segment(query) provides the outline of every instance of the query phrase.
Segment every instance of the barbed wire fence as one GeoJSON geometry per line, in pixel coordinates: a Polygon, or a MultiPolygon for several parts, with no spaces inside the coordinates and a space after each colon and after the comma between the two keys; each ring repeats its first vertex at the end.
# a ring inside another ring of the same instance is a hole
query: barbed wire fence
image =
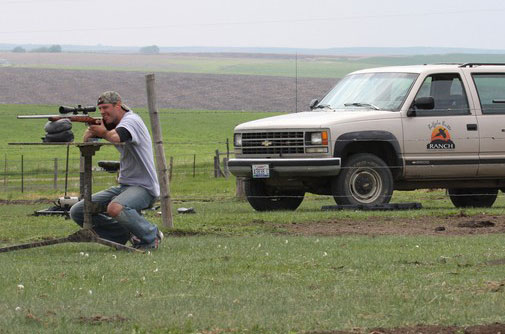
{"type": "MultiPolygon", "coordinates": [[[[7,146],[0,149],[0,193],[16,193],[49,191],[54,192],[65,190],[65,160],[60,155],[48,156],[55,150],[49,150],[45,158],[31,158],[27,150],[7,146]]],[[[169,140],[164,142],[167,146],[183,148],[176,151],[184,151],[185,147],[210,146],[216,147],[215,151],[210,151],[206,153],[187,153],[167,154],[170,161],[169,171],[171,180],[177,182],[186,178],[225,178],[232,177],[227,168],[226,161],[234,157],[233,146],[228,138],[220,141],[196,140],[187,141],[169,140]]],[[[95,188],[104,188],[116,183],[117,174],[108,172],[96,166],[99,159],[94,159],[93,184],[95,188]]],[[[72,157],[69,161],[67,192],[79,192],[80,159],[72,157]]],[[[219,201],[224,195],[201,196],[196,195],[180,196],[175,195],[174,200],[194,200],[214,198],[219,201]]],[[[427,200],[440,199],[440,193],[433,195],[429,190],[414,199],[419,200],[427,200]]],[[[492,140],[505,142],[505,136],[500,137],[483,135],[471,139],[475,141],[492,140]]],[[[191,113],[236,114],[243,114],[243,111],[191,111],[191,113]]],[[[483,188],[482,192],[462,193],[451,195],[455,197],[459,196],[494,195],[483,188]]],[[[416,139],[403,138],[404,145],[415,144],[419,142],[426,142],[426,139],[416,139]]],[[[161,112],[161,117],[168,117],[188,113],[181,111],[161,112]]],[[[450,138],[454,141],[468,140],[468,137],[455,137],[450,138]]],[[[404,165],[391,165],[383,168],[404,168],[404,165]]],[[[279,198],[279,195],[266,195],[257,197],[274,198],[279,198]]],[[[298,197],[300,196],[285,194],[281,197],[298,197]]],[[[234,198],[236,193],[229,193],[227,197],[234,198]]],[[[419,165],[418,168],[431,167],[429,165],[419,165]]],[[[384,142],[391,142],[394,140],[380,139],[384,142]]],[[[498,197],[503,197],[503,193],[499,193],[498,197]]],[[[16,115],[7,114],[1,117],[16,115]]],[[[497,184],[496,189],[501,189],[497,184]]],[[[348,168],[342,165],[342,169],[348,168]]],[[[448,198],[447,192],[444,198],[448,198]]],[[[335,197],[329,195],[325,197],[335,197]]]]}

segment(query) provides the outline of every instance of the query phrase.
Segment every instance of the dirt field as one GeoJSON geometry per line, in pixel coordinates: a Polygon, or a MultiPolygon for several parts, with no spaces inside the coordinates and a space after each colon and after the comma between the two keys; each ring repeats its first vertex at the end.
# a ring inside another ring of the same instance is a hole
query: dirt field
{"type": "MultiPolygon", "coordinates": [[[[275,227],[286,228],[288,233],[298,235],[335,236],[340,235],[367,235],[371,236],[386,235],[435,235],[440,236],[463,235],[505,233],[505,216],[492,216],[488,215],[468,216],[462,214],[457,215],[451,215],[444,217],[438,217],[427,216],[408,219],[377,217],[372,217],[363,221],[348,219],[333,220],[317,222],[293,223],[287,226],[284,223],[275,227]]],[[[264,224],[266,222],[256,222],[264,224]]]]}
{"type": "MultiPolygon", "coordinates": [[[[273,111],[291,112],[295,110],[295,82],[293,78],[265,76],[200,74],[181,73],[156,73],[156,86],[158,107],[165,108],[216,110],[273,111]]],[[[113,71],[61,70],[11,68],[0,68],[0,104],[58,104],[74,105],[78,104],[89,105],[94,104],[99,93],[106,90],[116,90],[120,92],[128,105],[134,108],[146,106],[145,74],[141,72],[113,71]]],[[[307,78],[298,78],[298,111],[307,110],[310,100],[314,98],[322,98],[332,87],[337,82],[333,79],[307,78]]]]}
{"type": "Polygon", "coordinates": [[[308,334],[355,334],[359,333],[374,334],[496,334],[505,333],[505,324],[498,324],[479,325],[464,327],[451,326],[421,325],[410,327],[386,329],[380,328],[373,329],[365,332],[359,331],[352,332],[332,331],[321,331],[305,332],[308,334]]]}

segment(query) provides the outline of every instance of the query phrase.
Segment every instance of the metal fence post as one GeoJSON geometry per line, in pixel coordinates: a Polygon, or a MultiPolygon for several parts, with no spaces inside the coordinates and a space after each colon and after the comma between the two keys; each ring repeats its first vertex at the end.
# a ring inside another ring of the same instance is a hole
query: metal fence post
{"type": "Polygon", "coordinates": [[[57,189],[58,172],[58,158],[54,158],[54,176],[53,187],[56,191],[57,189]]]}
{"type": "Polygon", "coordinates": [[[21,191],[23,194],[24,190],[24,157],[25,156],[21,155],[21,191]]]}

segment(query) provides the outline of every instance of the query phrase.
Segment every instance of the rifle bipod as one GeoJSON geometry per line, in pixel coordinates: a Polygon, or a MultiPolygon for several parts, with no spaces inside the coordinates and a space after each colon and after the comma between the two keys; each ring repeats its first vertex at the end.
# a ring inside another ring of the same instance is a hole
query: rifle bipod
{"type": "Polygon", "coordinates": [[[144,253],[144,251],[131,247],[108,240],[99,237],[93,230],[89,229],[82,229],[78,231],[67,236],[67,237],[41,241],[16,245],[0,248],[0,253],[18,250],[52,245],[69,242],[95,242],[107,246],[114,248],[117,250],[123,250],[133,252],[139,252],[144,253]]]}

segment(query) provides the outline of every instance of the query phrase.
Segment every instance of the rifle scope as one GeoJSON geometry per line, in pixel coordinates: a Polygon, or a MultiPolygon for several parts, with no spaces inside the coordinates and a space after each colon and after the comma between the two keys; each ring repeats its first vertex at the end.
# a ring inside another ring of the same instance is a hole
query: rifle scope
{"type": "Polygon", "coordinates": [[[79,105],[76,107],[60,106],[59,108],[59,112],[62,114],[72,113],[75,114],[81,113],[86,114],[89,112],[94,112],[96,111],[96,107],[94,106],[89,106],[83,107],[80,105],[79,105]]]}

